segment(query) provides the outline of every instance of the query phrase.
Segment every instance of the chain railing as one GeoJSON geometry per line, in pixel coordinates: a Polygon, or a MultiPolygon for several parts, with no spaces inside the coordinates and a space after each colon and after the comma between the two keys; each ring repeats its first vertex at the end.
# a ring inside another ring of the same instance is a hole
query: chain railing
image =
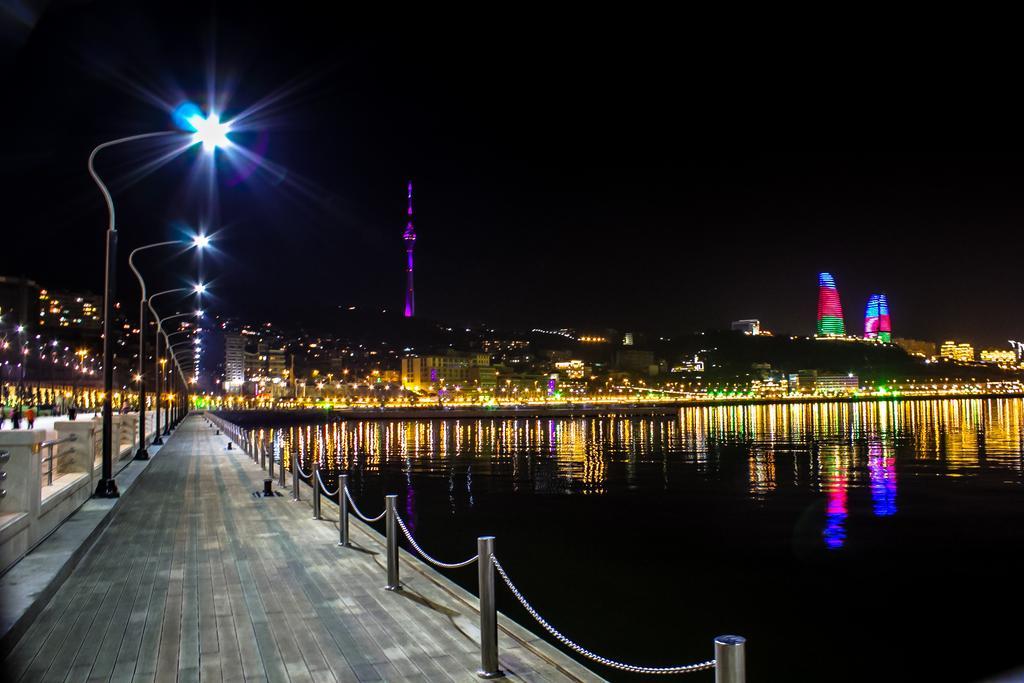
{"type": "MultiPolygon", "coordinates": [[[[598,654],[573,641],[544,619],[513,582],[494,552],[494,536],[477,538],[477,553],[465,561],[453,563],[442,562],[428,554],[418,543],[397,511],[397,494],[385,495],[385,510],[377,517],[370,517],[361,512],[352,496],[347,484],[348,474],[339,474],[337,490],[328,490],[316,463],[311,474],[304,473],[294,454],[290,461],[293,478],[293,500],[299,500],[299,474],[308,479],[313,491],[313,519],[321,519],[321,495],[338,498],[339,514],[339,546],[349,547],[349,510],[366,524],[385,520],[385,538],[387,574],[386,591],[401,591],[399,572],[399,535],[403,535],[414,553],[430,564],[443,569],[457,569],[476,564],[478,573],[481,669],[476,673],[483,678],[493,678],[503,675],[498,662],[498,627],[494,575],[496,571],[511,594],[526,612],[556,641],[583,658],[615,670],[642,675],[674,675],[715,670],[715,683],[745,683],[745,638],[733,635],[718,636],[714,641],[714,658],[698,663],[675,666],[648,666],[624,663],[598,654]]],[[[209,424],[222,431],[253,459],[263,465],[262,458],[257,457],[252,438],[242,429],[215,416],[207,414],[209,424]]],[[[280,464],[280,485],[284,483],[284,460],[280,464]]],[[[273,456],[271,452],[270,461],[272,468],[273,456]]]]}
{"type": "Polygon", "coordinates": [[[415,551],[424,559],[428,561],[429,563],[441,568],[454,569],[465,567],[474,563],[479,559],[479,555],[475,555],[465,561],[453,563],[446,563],[436,559],[425,552],[414,539],[401,516],[396,516],[396,521],[401,531],[415,551]]]}
{"type": "Polygon", "coordinates": [[[344,492],[347,500],[356,516],[365,522],[372,523],[379,521],[385,517],[387,510],[385,509],[381,514],[374,517],[369,517],[360,511],[351,495],[350,491],[345,487],[344,492]]]}
{"type": "Polygon", "coordinates": [[[631,673],[656,675],[665,674],[681,674],[713,669],[716,663],[714,659],[695,664],[678,666],[662,667],[643,666],[627,664],[598,655],[573,641],[556,629],[538,613],[534,607],[525,598],[510,578],[496,557],[492,555],[490,559],[498,573],[510,591],[521,605],[550,635],[570,649],[585,657],[608,667],[631,673]]]}

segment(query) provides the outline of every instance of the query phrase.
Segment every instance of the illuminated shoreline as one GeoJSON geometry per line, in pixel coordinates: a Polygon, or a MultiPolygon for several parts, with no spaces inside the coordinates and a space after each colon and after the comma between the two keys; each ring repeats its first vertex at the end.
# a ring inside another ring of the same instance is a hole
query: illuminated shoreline
{"type": "Polygon", "coordinates": [[[482,405],[478,403],[414,404],[390,403],[383,406],[312,403],[297,403],[293,401],[225,401],[218,405],[208,405],[202,409],[211,410],[304,413],[315,413],[356,418],[387,418],[391,419],[452,417],[563,416],[598,415],[611,413],[645,415],[671,414],[682,408],[701,406],[768,405],[789,405],[835,403],[867,403],[911,401],[1024,398],[1024,389],[1009,392],[888,393],[883,395],[820,396],[810,395],[775,397],[755,397],[745,396],[672,399],[632,399],[620,396],[615,399],[583,400],[568,402],[531,402],[482,405]]]}

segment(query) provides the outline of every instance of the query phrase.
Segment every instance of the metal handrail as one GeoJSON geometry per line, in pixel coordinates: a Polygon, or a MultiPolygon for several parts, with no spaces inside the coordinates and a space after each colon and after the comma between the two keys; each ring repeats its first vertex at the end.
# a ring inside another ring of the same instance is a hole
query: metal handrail
{"type": "MultiPolygon", "coordinates": [[[[0,450],[0,466],[5,465],[10,459],[10,452],[6,450],[0,450]]],[[[5,470],[0,470],[0,482],[6,482],[7,474],[5,470]]],[[[7,493],[6,488],[0,488],[0,499],[6,497],[7,493]]]]}
{"type": "Polygon", "coordinates": [[[70,434],[69,436],[61,438],[40,442],[38,445],[38,449],[47,448],[51,448],[54,446],[74,441],[78,438],[76,434],[70,434]]]}
{"type": "MultiPolygon", "coordinates": [[[[66,437],[40,442],[37,447],[39,451],[47,448],[48,454],[42,460],[47,463],[48,468],[45,474],[48,486],[52,485],[54,468],[54,447],[67,443],[75,442],[78,438],[76,434],[71,434],[66,437]]],[[[62,450],[57,456],[69,455],[75,452],[73,448],[66,450],[62,450]]]]}

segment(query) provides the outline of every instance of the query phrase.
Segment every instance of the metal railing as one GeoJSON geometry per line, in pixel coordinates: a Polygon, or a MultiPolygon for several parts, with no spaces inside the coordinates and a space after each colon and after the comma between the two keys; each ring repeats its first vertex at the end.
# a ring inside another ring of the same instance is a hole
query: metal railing
{"type": "Polygon", "coordinates": [[[38,451],[46,450],[47,454],[42,459],[42,463],[46,463],[46,470],[40,474],[46,480],[44,485],[49,486],[53,484],[54,462],[55,458],[73,454],[75,450],[73,447],[65,449],[60,449],[55,457],[53,449],[57,446],[77,441],[77,435],[72,434],[63,438],[45,441],[38,444],[38,451]]]}
{"type": "MultiPolygon", "coordinates": [[[[397,511],[397,494],[385,495],[385,509],[377,516],[366,515],[357,506],[348,487],[348,474],[338,474],[338,488],[332,492],[325,484],[317,466],[306,475],[294,454],[290,461],[292,474],[292,500],[300,500],[299,484],[300,478],[308,481],[313,490],[313,519],[321,519],[321,496],[337,497],[339,509],[339,547],[350,547],[349,516],[353,514],[367,524],[385,520],[385,537],[387,576],[385,590],[401,591],[399,564],[399,535],[404,536],[413,553],[431,565],[443,569],[457,569],[477,564],[480,626],[480,649],[481,665],[476,674],[483,678],[495,678],[503,675],[498,662],[498,624],[496,604],[495,571],[515,599],[538,624],[554,639],[581,657],[618,671],[647,675],[674,675],[715,669],[715,683],[746,683],[745,637],[733,635],[717,636],[713,642],[714,658],[702,662],[675,666],[647,666],[621,662],[598,654],[582,646],[551,625],[526,598],[495,555],[495,536],[485,536],[477,538],[477,553],[461,562],[443,562],[428,554],[415,539],[397,511]]],[[[207,414],[207,423],[223,432],[251,458],[262,466],[268,461],[273,468],[274,456],[266,441],[257,442],[245,430],[216,416],[207,414]]],[[[283,457],[279,463],[279,485],[284,486],[285,470],[283,457]]],[[[273,478],[273,469],[267,471],[273,478]]]]}
{"type": "Polygon", "coordinates": [[[0,450],[0,476],[0,499],[4,498],[7,494],[6,485],[7,476],[6,466],[10,459],[10,452],[5,450],[0,450]]]}

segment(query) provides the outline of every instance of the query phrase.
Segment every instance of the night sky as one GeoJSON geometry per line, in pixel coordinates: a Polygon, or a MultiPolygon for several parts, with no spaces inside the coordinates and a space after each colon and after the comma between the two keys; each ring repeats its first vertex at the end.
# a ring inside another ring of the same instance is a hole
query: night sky
{"type": "MultiPolygon", "coordinates": [[[[904,37],[861,34],[850,39],[818,32],[816,40],[696,18],[469,15],[374,19],[317,12],[318,4],[267,13],[246,2],[205,7],[166,3],[60,2],[26,7],[21,25],[7,17],[4,27],[4,216],[0,273],[31,276],[45,286],[101,290],[105,210],[85,168],[88,152],[98,142],[129,134],[172,128],[170,116],[155,100],[176,104],[185,95],[205,109],[209,73],[231,97],[224,117],[280,94],[235,141],[273,162],[245,178],[218,161],[216,209],[201,190],[195,149],[131,184],[127,174],[155,155],[146,143],[104,152],[97,167],[115,190],[123,256],[131,247],[176,236],[180,225],[212,220],[219,252],[203,258],[221,313],[329,328],[341,305],[400,312],[403,293],[404,184],[417,184],[417,308],[421,317],[509,326],[609,327],[675,332],[727,326],[731,319],[755,316],[775,332],[813,333],[817,272],[828,269],[838,280],[849,331],[859,333],[868,294],[887,292],[896,336],[993,344],[1024,337],[1024,149],[1015,58],[948,39],[912,46],[904,37]]],[[[196,262],[187,257],[146,260],[153,288],[175,286],[195,276],[196,262]]],[[[122,297],[136,300],[133,277],[121,264],[122,297]]]]}

